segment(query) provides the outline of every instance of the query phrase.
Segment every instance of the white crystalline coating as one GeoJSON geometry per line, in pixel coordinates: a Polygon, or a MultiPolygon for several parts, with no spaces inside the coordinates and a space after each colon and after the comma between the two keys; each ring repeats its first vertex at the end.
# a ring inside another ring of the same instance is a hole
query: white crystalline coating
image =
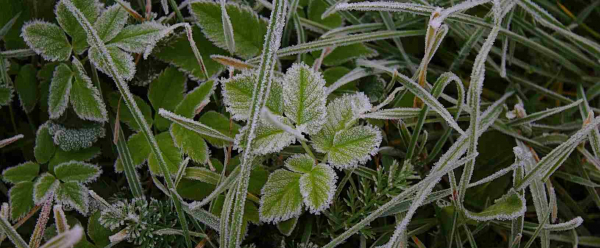
{"type": "MultiPolygon", "coordinates": [[[[109,43],[115,45],[126,51],[134,53],[142,53],[146,51],[148,47],[152,47],[162,38],[172,31],[169,27],[154,21],[134,25],[130,25],[126,27],[115,37],[109,43]]],[[[88,35],[88,41],[90,38],[88,35]]]]}
{"type": "Polygon", "coordinates": [[[483,211],[486,215],[479,213],[473,213],[469,211],[465,211],[465,215],[469,218],[479,221],[500,220],[510,220],[524,215],[526,211],[526,202],[524,196],[517,193],[514,189],[510,189],[508,193],[496,200],[494,205],[483,211]],[[511,204],[512,209],[502,209],[503,204],[507,205],[511,204]],[[514,209],[515,206],[518,209],[514,209]]]}
{"type": "MultiPolygon", "coordinates": [[[[296,140],[295,136],[273,124],[269,121],[261,118],[255,128],[255,137],[252,142],[252,153],[259,155],[264,155],[280,151],[284,148],[294,143],[296,140]]],[[[236,136],[234,144],[234,149],[242,151],[247,149],[248,134],[249,126],[245,125],[236,136]]],[[[275,116],[276,120],[280,123],[291,127],[292,123],[286,117],[280,116],[275,116]]]]}
{"type": "Polygon", "coordinates": [[[334,170],[326,164],[318,164],[313,167],[311,171],[302,175],[299,184],[304,203],[312,214],[320,214],[320,212],[328,208],[332,202],[336,189],[337,176],[334,170]]]}
{"type": "Polygon", "coordinates": [[[574,229],[578,227],[582,224],[584,220],[583,221],[582,217],[579,216],[567,222],[556,224],[548,224],[544,225],[543,229],[550,231],[565,231],[574,229]]]}
{"type": "Polygon", "coordinates": [[[299,183],[301,176],[301,174],[283,170],[277,170],[270,174],[266,184],[264,186],[261,191],[261,198],[259,212],[261,222],[269,222],[276,223],[290,219],[300,215],[302,210],[303,199],[300,189],[299,183]]]}
{"type": "Polygon", "coordinates": [[[72,161],[59,164],[54,167],[54,171],[58,179],[64,182],[77,182],[83,184],[85,184],[93,182],[102,174],[102,170],[99,166],[83,162],[77,161],[72,160],[72,161]]]}
{"type": "Polygon", "coordinates": [[[390,120],[400,120],[402,119],[418,117],[421,111],[421,108],[407,108],[401,107],[399,108],[385,109],[374,112],[368,113],[361,115],[361,118],[375,119],[390,120]]]}
{"type": "Polygon", "coordinates": [[[583,98],[579,100],[567,105],[538,112],[527,115],[523,106],[521,103],[515,105],[515,110],[520,118],[507,123],[509,125],[521,125],[526,124],[540,120],[552,115],[562,112],[566,110],[577,106],[583,102],[583,98]]]}
{"type": "MultiPolygon", "coordinates": [[[[252,93],[254,86],[257,82],[258,75],[253,71],[243,71],[242,73],[228,79],[221,79],[220,82],[222,87],[223,101],[225,103],[227,111],[232,114],[232,118],[236,120],[248,120],[250,113],[250,108],[252,104],[252,93]]],[[[276,79],[271,84],[271,88],[265,104],[273,113],[282,113],[283,101],[282,93],[283,93],[281,84],[276,79]]]]}
{"type": "Polygon", "coordinates": [[[70,229],[70,227],[67,222],[66,216],[62,208],[62,205],[58,204],[53,206],[53,211],[56,228],[59,234],[64,232],[69,229],[70,229]]]}
{"type": "Polygon", "coordinates": [[[326,120],[326,100],[325,86],[326,82],[320,72],[312,70],[310,67],[303,63],[295,64],[287,70],[286,74],[283,80],[284,106],[284,111],[287,117],[291,119],[295,123],[298,130],[311,134],[317,133],[322,127],[326,120]]]}
{"type": "Polygon", "coordinates": [[[24,135],[20,134],[14,136],[13,137],[1,140],[0,141],[0,148],[4,147],[24,137],[24,135]]]}
{"type": "Polygon", "coordinates": [[[55,198],[56,202],[68,207],[71,207],[81,214],[85,216],[87,215],[89,207],[89,203],[88,190],[84,185],[80,183],[69,182],[67,183],[61,183],[56,191],[55,198]]]}
{"type": "Polygon", "coordinates": [[[73,81],[73,73],[69,67],[65,64],[59,64],[56,68],[53,74],[49,91],[48,103],[49,107],[48,111],[51,119],[56,119],[60,117],[68,107],[69,98],[71,89],[73,81]]]}
{"type": "MultiPolygon", "coordinates": [[[[132,55],[128,53],[123,51],[115,45],[107,45],[107,49],[110,54],[114,59],[115,65],[121,77],[126,80],[131,80],[135,74],[136,70],[136,66],[132,55]]],[[[106,65],[101,58],[101,55],[99,51],[96,47],[91,47],[88,51],[88,57],[97,69],[106,74],[110,76],[110,71],[106,65]]]]}
{"type": "Polygon", "coordinates": [[[282,123],[280,120],[279,116],[277,116],[272,113],[265,107],[263,107],[261,111],[261,120],[265,120],[276,127],[296,137],[296,139],[303,141],[306,141],[306,139],[300,131],[288,125],[282,123]]]}
{"type": "Polygon", "coordinates": [[[440,12],[440,15],[433,19],[429,24],[435,28],[436,28],[440,27],[442,22],[451,14],[459,12],[470,9],[476,6],[490,2],[492,0],[468,0],[460,3],[452,6],[452,7],[445,9],[440,12]]]}
{"type": "Polygon", "coordinates": [[[102,97],[98,89],[93,84],[91,80],[87,75],[85,69],[79,60],[74,57],[72,62],[75,74],[75,80],[73,83],[72,92],[70,97],[70,101],[73,106],[76,113],[81,119],[99,122],[107,122],[108,120],[106,107],[102,99],[102,97]],[[73,90],[78,88],[81,87],[77,92],[81,93],[85,93],[85,95],[77,95],[73,90]]]}
{"type": "Polygon", "coordinates": [[[382,1],[380,2],[369,2],[347,3],[341,3],[336,6],[336,10],[348,10],[371,11],[379,11],[400,12],[404,12],[421,15],[425,14],[427,15],[439,9],[437,7],[418,4],[408,3],[392,2],[382,1]]]}
{"type": "Polygon", "coordinates": [[[83,238],[84,234],[84,229],[80,225],[76,225],[71,229],[63,233],[56,236],[49,240],[42,246],[39,248],[56,248],[71,247],[79,242],[83,238]]]}
{"type": "MultiPolygon", "coordinates": [[[[98,33],[99,37],[105,42],[109,41],[115,37],[124,27],[128,19],[129,15],[126,9],[122,8],[120,4],[114,4],[103,11],[99,18],[98,18],[94,24],[94,27],[98,33]]],[[[130,4],[125,2],[128,6],[130,4]]]]}
{"type": "Polygon", "coordinates": [[[220,0],[221,11],[222,17],[222,23],[224,32],[224,36],[227,46],[228,49],[231,54],[234,54],[236,50],[235,43],[233,28],[230,18],[228,14],[225,6],[226,6],[225,0],[220,0]]]}
{"type": "Polygon", "coordinates": [[[105,137],[105,130],[103,126],[98,126],[86,127],[75,129],[67,128],[59,124],[56,124],[52,122],[47,122],[48,130],[49,133],[53,138],[54,143],[59,146],[62,150],[67,151],[78,150],[91,147],[98,139],[105,137]]]}
{"type": "Polygon", "coordinates": [[[547,187],[548,191],[549,203],[549,207],[551,211],[551,223],[552,223],[556,222],[557,218],[558,210],[556,194],[553,186],[551,185],[553,184],[548,184],[551,186],[547,187]]]}
{"type": "Polygon", "coordinates": [[[1,204],[0,211],[0,218],[8,219],[9,213],[9,207],[8,203],[5,202],[1,204]]]}
{"type": "Polygon", "coordinates": [[[405,90],[404,87],[396,87],[395,90],[390,93],[387,98],[378,105],[373,107],[370,111],[371,112],[377,111],[378,110],[382,108],[388,104],[392,102],[398,92],[405,90]]]}
{"type": "Polygon", "coordinates": [[[187,129],[203,135],[222,140],[229,141],[229,142],[233,141],[229,136],[225,135],[214,129],[199,122],[195,121],[192,119],[181,116],[161,108],[158,113],[159,115],[176,123],[187,129]]]}
{"type": "Polygon", "coordinates": [[[308,173],[312,170],[315,165],[315,161],[313,158],[306,154],[297,154],[288,158],[285,162],[285,167],[290,170],[299,173],[308,173]]]}
{"type": "Polygon", "coordinates": [[[328,161],[332,166],[345,169],[352,168],[365,163],[373,156],[377,154],[382,139],[381,130],[372,126],[368,125],[354,127],[344,130],[336,134],[333,140],[332,147],[328,149],[327,155],[328,161]]]}
{"type": "Polygon", "coordinates": [[[44,203],[48,198],[52,197],[55,191],[58,187],[60,182],[54,178],[55,177],[48,173],[44,173],[36,180],[33,191],[34,203],[38,205],[44,203]],[[38,184],[39,186],[43,179],[44,180],[50,177],[53,181],[52,185],[49,186],[44,194],[40,196],[39,192],[38,191],[39,189],[38,184]]]}
{"type": "Polygon", "coordinates": [[[361,68],[356,68],[339,78],[338,80],[328,87],[326,87],[326,95],[330,95],[332,92],[348,83],[370,75],[365,69],[361,68]]]}
{"type": "Polygon", "coordinates": [[[72,48],[66,36],[60,27],[54,24],[48,22],[36,20],[36,21],[29,22],[24,25],[21,31],[21,36],[27,45],[34,51],[48,61],[63,61],[68,59],[71,54],[72,48]]]}

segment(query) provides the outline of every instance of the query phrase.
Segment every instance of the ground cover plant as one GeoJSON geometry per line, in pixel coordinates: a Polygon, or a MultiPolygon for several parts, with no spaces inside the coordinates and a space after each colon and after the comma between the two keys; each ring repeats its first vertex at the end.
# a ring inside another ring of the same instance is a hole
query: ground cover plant
{"type": "Polygon", "coordinates": [[[392,1],[278,0],[129,0],[0,0],[0,227],[0,247],[303,247],[600,247],[600,116],[600,28],[600,0],[412,0],[392,1]]]}

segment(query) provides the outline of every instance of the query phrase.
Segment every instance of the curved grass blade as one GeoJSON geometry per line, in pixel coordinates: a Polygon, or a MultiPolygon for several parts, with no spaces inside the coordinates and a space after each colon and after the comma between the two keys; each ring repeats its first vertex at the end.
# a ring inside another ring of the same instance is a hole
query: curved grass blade
{"type": "Polygon", "coordinates": [[[505,123],[509,126],[517,126],[531,123],[545,118],[552,115],[559,113],[576,106],[582,103],[584,99],[580,99],[580,100],[574,102],[570,104],[560,107],[549,109],[531,114],[526,117],[522,118],[516,119],[507,123],[505,123]]]}

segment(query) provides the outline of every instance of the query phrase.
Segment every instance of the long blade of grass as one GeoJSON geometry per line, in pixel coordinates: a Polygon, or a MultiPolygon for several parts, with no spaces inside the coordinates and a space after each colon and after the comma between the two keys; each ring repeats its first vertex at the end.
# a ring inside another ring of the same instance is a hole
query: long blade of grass
{"type": "Polygon", "coordinates": [[[29,248],[28,244],[23,240],[23,239],[12,226],[9,221],[5,218],[4,217],[0,217],[0,229],[3,233],[5,235],[10,239],[17,248],[29,248]]]}
{"type": "Polygon", "coordinates": [[[560,107],[549,109],[531,114],[523,118],[519,118],[506,123],[509,126],[517,126],[531,123],[545,118],[552,115],[560,113],[566,110],[574,107],[582,103],[584,101],[580,99],[580,100],[574,102],[570,104],[560,107]]]}
{"type": "Polygon", "coordinates": [[[207,136],[221,140],[229,142],[233,142],[232,138],[212,128],[201,123],[188,118],[184,117],[163,109],[159,109],[159,115],[167,119],[172,121],[177,124],[191,131],[193,131],[199,134],[207,136]]]}

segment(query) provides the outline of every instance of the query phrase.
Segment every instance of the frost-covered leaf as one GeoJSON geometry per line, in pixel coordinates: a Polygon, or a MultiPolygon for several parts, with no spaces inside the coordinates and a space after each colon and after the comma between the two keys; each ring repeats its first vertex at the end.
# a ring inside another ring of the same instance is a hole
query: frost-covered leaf
{"type": "Polygon", "coordinates": [[[526,210],[526,205],[524,197],[519,195],[517,192],[511,189],[508,194],[499,199],[492,205],[487,208],[481,212],[475,213],[469,211],[465,211],[466,216],[472,219],[480,221],[497,220],[506,220],[513,219],[524,214],[526,210]]]}
{"type": "Polygon", "coordinates": [[[27,64],[21,68],[17,77],[15,81],[15,87],[19,97],[21,105],[27,114],[34,110],[37,103],[38,98],[37,77],[36,79],[37,72],[35,68],[32,64],[27,64]]]}
{"type": "Polygon", "coordinates": [[[230,142],[233,140],[230,137],[221,133],[220,132],[194,120],[177,115],[165,110],[159,110],[159,114],[164,117],[189,130],[196,132],[196,133],[208,136],[225,141],[230,142]]]}
{"type": "MultiPolygon", "coordinates": [[[[133,56],[128,53],[123,51],[115,45],[107,45],[106,47],[109,53],[113,59],[114,64],[117,68],[117,72],[126,80],[131,80],[134,76],[136,71],[136,67],[133,56]]],[[[97,47],[93,47],[88,50],[88,56],[91,62],[95,65],[97,69],[106,74],[110,75],[108,66],[103,62],[102,57],[97,47]]]]}
{"type": "Polygon", "coordinates": [[[70,93],[72,88],[74,74],[69,67],[65,64],[59,64],[56,68],[53,74],[49,92],[48,104],[49,106],[48,113],[49,111],[50,118],[55,119],[60,117],[64,112],[67,108],[69,100],[70,93]]]}
{"type": "MultiPolygon", "coordinates": [[[[121,96],[118,92],[114,92],[109,95],[109,103],[111,107],[115,113],[119,113],[119,120],[124,123],[132,129],[136,131],[141,131],[131,112],[127,106],[123,103],[119,104],[119,101],[122,101],[121,96]]],[[[152,126],[153,122],[152,113],[152,109],[149,104],[140,97],[136,95],[133,96],[135,103],[136,103],[149,126],[152,126]]]]}
{"type": "Polygon", "coordinates": [[[10,214],[12,220],[18,220],[27,214],[31,210],[34,205],[33,197],[34,183],[29,181],[30,182],[22,182],[17,184],[10,188],[9,194],[10,206],[10,214]]]}
{"type": "Polygon", "coordinates": [[[80,128],[68,128],[61,125],[52,122],[48,122],[48,131],[52,138],[54,143],[58,146],[64,151],[74,151],[91,147],[97,140],[105,136],[105,130],[103,126],[99,125],[88,126],[80,128]]]}
{"type": "Polygon", "coordinates": [[[377,128],[370,126],[358,126],[347,129],[336,134],[331,147],[320,147],[321,151],[327,155],[328,162],[334,166],[342,168],[351,168],[364,163],[377,153],[380,144],[382,139],[381,133],[377,128]]]}
{"type": "Polygon", "coordinates": [[[76,182],[64,182],[59,185],[56,191],[56,201],[64,205],[71,206],[79,212],[84,215],[87,213],[89,205],[88,189],[80,183],[76,182]]]}
{"type": "Polygon", "coordinates": [[[327,119],[322,129],[317,134],[312,136],[313,146],[320,151],[324,151],[332,146],[337,133],[352,126],[359,119],[361,114],[366,112],[372,108],[372,107],[367,96],[362,93],[358,93],[353,95],[345,95],[330,102],[327,107],[327,119]]]}
{"type": "Polygon", "coordinates": [[[284,81],[283,93],[284,97],[284,111],[287,117],[291,119],[296,124],[296,128],[300,131],[311,134],[315,134],[319,131],[326,120],[326,104],[325,81],[320,73],[316,72],[306,65],[302,64],[295,64],[287,71],[283,81],[284,81]]]}
{"type": "Polygon", "coordinates": [[[156,44],[164,35],[163,31],[167,29],[167,27],[157,22],[146,22],[134,25],[130,25],[126,27],[117,35],[111,40],[106,44],[113,44],[117,46],[126,51],[134,53],[144,53],[147,48],[155,46],[156,44]]]}
{"type": "Polygon", "coordinates": [[[92,182],[98,177],[99,177],[102,171],[98,166],[91,164],[82,162],[74,161],[63,163],[54,167],[54,171],[57,178],[64,182],[70,182],[87,183],[92,182]]]}
{"type": "Polygon", "coordinates": [[[23,26],[22,32],[22,36],[28,46],[38,54],[42,55],[46,60],[53,61],[67,61],[71,54],[71,46],[65,34],[59,26],[50,23],[39,21],[34,21],[23,26]]]}
{"type": "MultiPolygon", "coordinates": [[[[89,46],[87,40],[87,35],[86,33],[77,20],[61,0],[57,5],[55,9],[55,12],[58,22],[62,28],[71,37],[74,53],[81,54],[89,46]]],[[[101,6],[98,0],[71,0],[74,6],[76,6],[90,23],[94,23],[97,19],[101,11],[101,6]]]]}
{"type": "MultiPolygon", "coordinates": [[[[169,133],[170,132],[164,132],[155,136],[163,157],[170,172],[174,175],[177,173],[180,164],[183,159],[180,149],[175,146],[173,139],[169,133]]],[[[151,172],[156,175],[163,176],[159,166],[156,156],[152,153],[148,156],[148,165],[151,172]]]]}
{"type": "Polygon", "coordinates": [[[53,142],[53,138],[49,131],[48,125],[41,125],[38,130],[36,134],[36,141],[34,149],[34,154],[36,159],[38,163],[44,164],[48,162],[53,157],[55,153],[57,148],[53,142]]]}
{"type": "Polygon", "coordinates": [[[12,98],[13,89],[9,86],[0,84],[0,107],[8,105],[11,102],[12,98]]]}
{"type": "Polygon", "coordinates": [[[221,8],[222,22],[224,33],[224,38],[227,46],[227,50],[231,53],[229,54],[234,54],[236,50],[235,47],[235,42],[233,28],[229,14],[228,16],[225,0],[221,0],[220,3],[221,8]]]}
{"type": "Polygon", "coordinates": [[[36,204],[40,204],[46,201],[49,196],[54,193],[60,182],[52,175],[48,173],[42,175],[35,181],[33,195],[33,199],[36,204]]]}
{"type": "Polygon", "coordinates": [[[293,156],[292,156],[285,161],[285,167],[295,172],[300,173],[310,173],[313,169],[315,162],[309,155],[305,154],[298,154],[293,156]]]}
{"type": "MultiPolygon", "coordinates": [[[[296,137],[293,135],[274,125],[270,122],[261,118],[257,126],[256,127],[255,136],[252,142],[252,152],[256,154],[263,155],[279,151],[296,141],[296,137]]],[[[247,124],[240,131],[235,140],[235,149],[242,150],[246,148],[247,134],[249,127],[247,124]]],[[[292,124],[290,120],[282,116],[275,117],[283,124],[292,128],[292,124]]]]}
{"type": "Polygon", "coordinates": [[[327,165],[323,164],[317,164],[319,165],[314,165],[310,172],[303,174],[300,180],[300,190],[302,194],[304,202],[312,214],[318,214],[322,211],[328,208],[331,203],[332,202],[336,187],[335,183],[337,177],[333,169],[327,165]]]}
{"type": "Polygon", "coordinates": [[[57,232],[60,233],[66,232],[69,228],[69,226],[68,221],[64,212],[62,208],[62,205],[58,204],[53,206],[53,213],[57,232]]]}
{"type": "MultiPolygon", "coordinates": [[[[252,94],[254,86],[257,82],[257,77],[256,73],[249,71],[244,71],[243,73],[228,79],[222,80],[221,82],[223,90],[224,101],[227,106],[227,111],[232,114],[232,117],[237,120],[246,120],[249,114],[249,110],[252,102],[252,94]]],[[[283,97],[282,93],[283,91],[282,84],[276,80],[273,80],[267,101],[266,106],[269,110],[275,114],[282,115],[283,113],[283,97]]]]}
{"type": "MultiPolygon", "coordinates": [[[[234,3],[225,3],[225,9],[229,15],[231,24],[234,27],[233,32],[235,44],[236,54],[243,58],[250,58],[257,55],[262,51],[264,38],[267,32],[267,23],[265,19],[259,17],[251,8],[234,3]]],[[[204,0],[194,2],[189,5],[190,12],[198,22],[204,33],[215,45],[224,49],[228,48],[224,33],[222,12],[218,3],[204,0]]]]}
{"type": "MultiPolygon", "coordinates": [[[[191,77],[196,79],[200,79],[204,78],[203,72],[196,58],[188,40],[187,35],[184,31],[183,33],[174,34],[174,37],[168,40],[164,46],[160,46],[151,54],[160,60],[171,64],[183,71],[191,77]]],[[[192,27],[193,33],[193,39],[201,55],[207,71],[208,77],[210,78],[220,73],[225,67],[209,58],[214,55],[224,55],[228,53],[226,51],[214,45],[204,36],[199,27],[195,25],[192,27]]]]}
{"type": "Polygon", "coordinates": [[[31,162],[25,162],[25,163],[15,166],[6,169],[2,172],[3,180],[10,183],[15,184],[22,182],[30,182],[39,174],[40,167],[37,163],[31,162]]]}
{"type": "MultiPolygon", "coordinates": [[[[184,98],[184,93],[185,91],[187,78],[183,73],[172,67],[168,67],[151,83],[148,92],[148,97],[152,106],[155,110],[161,109],[165,109],[169,111],[174,111],[176,108],[184,98]]],[[[157,110],[156,111],[154,125],[160,130],[165,130],[170,126],[170,122],[159,115],[157,110]]]]}
{"type": "Polygon", "coordinates": [[[54,248],[73,247],[73,246],[77,247],[81,244],[80,240],[84,237],[85,233],[83,229],[80,225],[77,225],[68,231],[60,234],[56,236],[49,240],[45,243],[39,248],[54,248]]]}
{"type": "Polygon", "coordinates": [[[300,188],[300,182],[301,174],[280,169],[272,173],[262,190],[262,194],[259,211],[260,215],[260,220],[263,222],[273,222],[275,223],[287,220],[300,215],[302,208],[303,200],[300,188]]]}
{"type": "Polygon", "coordinates": [[[93,85],[91,80],[87,75],[83,66],[75,57],[73,62],[75,77],[71,91],[70,101],[75,111],[80,118],[86,120],[90,120],[100,122],[104,122],[108,121],[106,107],[97,88],[93,85]]]}
{"type": "Polygon", "coordinates": [[[183,100],[176,106],[175,113],[184,117],[189,118],[193,118],[197,114],[199,109],[203,108],[209,101],[210,96],[213,92],[216,85],[215,81],[211,80],[198,86],[191,91],[186,94],[183,100]]]}
{"type": "Polygon", "coordinates": [[[194,162],[203,164],[207,162],[210,152],[206,143],[201,135],[193,131],[189,130],[185,128],[180,125],[171,125],[170,133],[174,140],[176,146],[180,148],[184,154],[187,154],[194,162]]]}
{"type": "Polygon", "coordinates": [[[94,158],[99,155],[101,151],[98,146],[93,146],[88,148],[82,149],[75,151],[65,151],[61,149],[57,149],[57,150],[54,156],[50,161],[48,165],[48,170],[53,172],[54,167],[61,163],[68,162],[73,160],[78,161],[88,161],[94,158]]]}
{"type": "Polygon", "coordinates": [[[125,8],[123,8],[118,4],[114,4],[103,11],[99,18],[98,18],[94,24],[94,27],[97,32],[99,37],[105,42],[109,41],[115,37],[124,27],[126,23],[129,16],[125,8]]]}
{"type": "MultiPolygon", "coordinates": [[[[221,114],[214,111],[208,111],[201,116],[198,121],[203,124],[207,126],[212,128],[229,137],[233,140],[240,130],[241,126],[236,123],[232,121],[227,117],[221,114]]],[[[225,141],[221,139],[214,138],[206,135],[202,135],[203,138],[212,145],[218,147],[222,147],[227,146],[230,142],[225,141]]]]}

